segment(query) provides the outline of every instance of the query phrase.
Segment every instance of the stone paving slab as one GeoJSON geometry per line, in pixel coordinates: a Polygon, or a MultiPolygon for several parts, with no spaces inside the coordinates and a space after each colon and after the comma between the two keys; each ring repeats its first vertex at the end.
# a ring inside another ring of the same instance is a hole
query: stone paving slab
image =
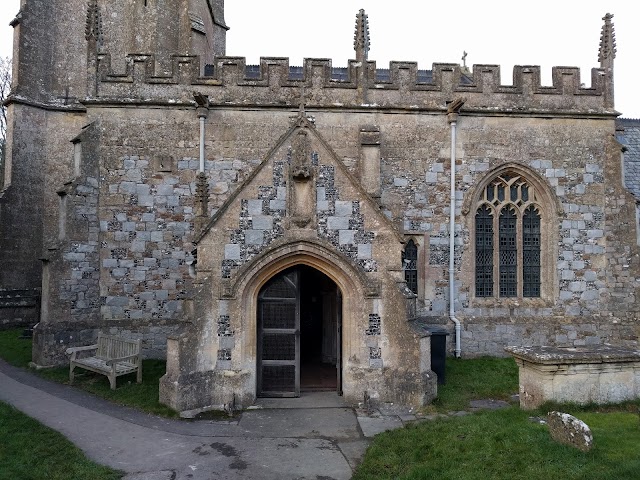
{"type": "Polygon", "coordinates": [[[481,409],[496,410],[510,406],[508,402],[502,400],[488,399],[484,399],[482,400],[472,400],[470,403],[470,408],[472,411],[481,409]]]}
{"type": "Polygon", "coordinates": [[[244,412],[238,426],[245,435],[250,435],[257,438],[263,437],[318,438],[331,438],[337,440],[356,438],[360,437],[355,415],[352,409],[346,408],[318,409],[305,408],[301,409],[283,409],[253,410],[244,412]]]}
{"type": "Polygon", "coordinates": [[[339,441],[337,444],[352,469],[356,468],[362,460],[365,454],[366,450],[370,444],[370,439],[361,438],[359,439],[351,439],[343,441],[339,441]]]}
{"type": "Polygon", "coordinates": [[[334,392],[302,392],[299,398],[258,398],[251,409],[289,409],[312,408],[339,408],[349,407],[344,401],[343,397],[339,396],[334,392]]]}
{"type": "Polygon", "coordinates": [[[403,424],[400,418],[396,416],[390,416],[370,417],[358,416],[357,419],[364,436],[369,438],[386,431],[394,429],[401,428],[403,424]]]}

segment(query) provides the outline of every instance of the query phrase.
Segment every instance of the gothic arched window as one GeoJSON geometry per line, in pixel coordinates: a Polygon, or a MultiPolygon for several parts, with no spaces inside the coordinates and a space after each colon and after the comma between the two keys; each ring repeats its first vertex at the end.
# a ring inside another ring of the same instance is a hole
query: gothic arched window
{"type": "Polygon", "coordinates": [[[404,273],[406,283],[409,289],[416,295],[418,291],[417,258],[418,248],[413,240],[409,240],[406,245],[404,250],[402,253],[402,266],[404,273]]]}
{"type": "Polygon", "coordinates": [[[475,223],[475,297],[541,297],[541,211],[537,194],[533,186],[520,174],[508,171],[500,174],[491,181],[484,190],[476,208],[475,223]]]}

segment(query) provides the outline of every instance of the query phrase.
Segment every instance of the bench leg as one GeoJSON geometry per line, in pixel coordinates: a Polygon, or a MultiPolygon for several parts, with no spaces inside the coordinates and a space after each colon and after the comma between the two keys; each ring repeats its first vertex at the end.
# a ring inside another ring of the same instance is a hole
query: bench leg
{"type": "Polygon", "coordinates": [[[111,390],[116,390],[116,376],[114,376],[108,375],[111,390]]]}
{"type": "Polygon", "coordinates": [[[75,365],[72,363],[70,363],[69,379],[69,383],[72,384],[74,380],[74,371],[75,365]]]}
{"type": "Polygon", "coordinates": [[[137,382],[138,384],[142,383],[142,365],[140,365],[138,366],[137,375],[137,382]]]}

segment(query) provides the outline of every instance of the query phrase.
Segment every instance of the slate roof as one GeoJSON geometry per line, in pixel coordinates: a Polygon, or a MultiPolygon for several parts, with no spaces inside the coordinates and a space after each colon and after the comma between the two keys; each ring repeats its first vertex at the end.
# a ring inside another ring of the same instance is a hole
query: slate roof
{"type": "Polygon", "coordinates": [[[616,120],[616,138],[622,144],[625,149],[624,154],[624,173],[625,185],[636,198],[640,202],[640,119],[626,119],[622,118],[616,120]]]}

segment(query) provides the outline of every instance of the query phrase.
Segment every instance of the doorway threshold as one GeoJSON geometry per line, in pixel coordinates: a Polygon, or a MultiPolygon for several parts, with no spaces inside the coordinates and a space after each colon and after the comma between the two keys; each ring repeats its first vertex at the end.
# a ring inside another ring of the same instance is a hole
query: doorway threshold
{"type": "Polygon", "coordinates": [[[340,408],[351,407],[345,402],[343,397],[338,395],[335,391],[321,391],[319,392],[301,392],[300,397],[294,398],[257,398],[252,408],[271,409],[296,409],[319,408],[340,408]]]}

